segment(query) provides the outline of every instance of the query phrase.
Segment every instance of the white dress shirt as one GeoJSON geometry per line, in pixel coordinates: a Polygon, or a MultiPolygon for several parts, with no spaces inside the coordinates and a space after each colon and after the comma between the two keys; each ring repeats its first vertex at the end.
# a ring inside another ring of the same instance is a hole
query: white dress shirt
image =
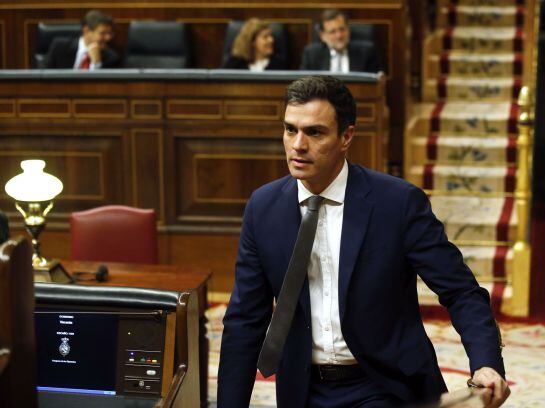
{"type": "Polygon", "coordinates": [[[346,49],[340,52],[339,52],[334,49],[330,49],[330,72],[341,72],[346,73],[350,72],[349,66],[349,62],[348,53],[346,49]]]}
{"type": "Polygon", "coordinates": [[[249,70],[255,72],[259,72],[264,71],[267,66],[268,66],[270,60],[271,59],[268,58],[264,59],[257,60],[249,65],[249,70]]]}
{"type": "MultiPolygon", "coordinates": [[[[79,69],[79,67],[86,54],[88,53],[87,47],[84,42],[83,37],[80,37],[79,39],[77,52],[73,68],[75,69],[79,69]]],[[[101,63],[95,64],[91,62],[90,61],[89,70],[91,70],[100,69],[102,64],[101,63]]]]}
{"type": "MultiPolygon", "coordinates": [[[[318,225],[309,263],[308,272],[311,310],[312,338],[312,364],[357,364],[356,360],[348,348],[342,334],[340,324],[338,286],[340,247],[343,217],[345,193],[348,175],[348,166],[346,160],[340,174],[335,179],[320,195],[325,198],[319,210],[318,225]]],[[[298,199],[302,216],[307,210],[307,199],[313,194],[305,188],[302,182],[298,179],[298,199]]]]}

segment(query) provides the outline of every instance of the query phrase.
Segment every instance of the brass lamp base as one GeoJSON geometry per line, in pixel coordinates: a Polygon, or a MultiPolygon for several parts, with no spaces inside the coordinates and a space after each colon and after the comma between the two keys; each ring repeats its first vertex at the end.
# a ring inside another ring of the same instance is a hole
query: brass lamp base
{"type": "Polygon", "coordinates": [[[63,267],[58,260],[51,260],[34,267],[34,282],[39,282],[62,283],[66,284],[69,283],[74,283],[74,280],[63,267]]]}

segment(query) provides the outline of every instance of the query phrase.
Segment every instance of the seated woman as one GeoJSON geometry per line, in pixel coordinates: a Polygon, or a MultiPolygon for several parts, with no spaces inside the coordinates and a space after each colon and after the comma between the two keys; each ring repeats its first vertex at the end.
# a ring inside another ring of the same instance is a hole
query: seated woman
{"type": "Polygon", "coordinates": [[[222,68],[235,69],[248,69],[251,71],[278,70],[287,69],[287,63],[282,59],[274,55],[274,38],[269,24],[256,18],[251,18],[242,27],[239,33],[233,43],[231,54],[225,63],[222,68]]]}

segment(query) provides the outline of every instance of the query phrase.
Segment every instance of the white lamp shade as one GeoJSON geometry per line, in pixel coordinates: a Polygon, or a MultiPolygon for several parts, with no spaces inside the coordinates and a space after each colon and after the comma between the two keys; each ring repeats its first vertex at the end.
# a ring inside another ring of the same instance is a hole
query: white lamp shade
{"type": "Polygon", "coordinates": [[[62,191],[63,185],[61,181],[54,176],[44,172],[45,164],[44,160],[26,160],[21,162],[21,166],[23,173],[16,176],[9,180],[5,186],[5,190],[8,195],[18,201],[25,202],[35,202],[50,201],[62,191]]]}

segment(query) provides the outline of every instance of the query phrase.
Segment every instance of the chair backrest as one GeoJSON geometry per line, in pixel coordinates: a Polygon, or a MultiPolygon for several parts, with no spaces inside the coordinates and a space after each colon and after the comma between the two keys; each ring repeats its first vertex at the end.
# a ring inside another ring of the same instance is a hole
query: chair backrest
{"type": "Polygon", "coordinates": [[[70,217],[71,235],[71,258],[75,260],[109,262],[148,263],[148,264],[157,263],[157,235],[155,210],[151,209],[141,209],[117,205],[110,205],[79,212],[72,213],[70,217]]]}
{"type": "Polygon", "coordinates": [[[166,68],[164,69],[184,68],[188,68],[190,54],[188,36],[185,24],[180,22],[160,21],[132,21],[129,27],[127,47],[124,66],[127,68],[166,68]]]}
{"type": "MultiPolygon", "coordinates": [[[[376,28],[374,24],[356,23],[349,23],[350,37],[351,41],[367,41],[372,44],[376,44],[376,28]]],[[[319,23],[315,23],[313,33],[313,42],[320,42],[320,30],[319,23]]]]}
{"type": "MultiPolygon", "coordinates": [[[[284,61],[289,61],[288,56],[288,38],[284,24],[280,23],[273,23],[270,24],[273,33],[274,41],[274,54],[284,61]]],[[[223,51],[222,62],[222,66],[226,63],[231,51],[233,43],[245,21],[239,20],[230,20],[225,31],[223,51]]]]}
{"type": "Polygon", "coordinates": [[[9,237],[9,224],[7,216],[1,211],[0,212],[0,244],[4,243],[9,237]]]}
{"type": "Polygon", "coordinates": [[[36,350],[33,311],[34,307],[34,284],[32,264],[32,251],[27,241],[22,238],[10,240],[0,246],[0,398],[2,408],[29,407],[37,407],[36,378],[36,350]]]}
{"type": "Polygon", "coordinates": [[[53,40],[61,37],[76,38],[80,36],[81,32],[81,24],[70,24],[62,23],[58,24],[48,23],[39,23],[37,29],[36,48],[34,58],[34,64],[35,68],[41,69],[45,68],[45,57],[53,40]]]}

